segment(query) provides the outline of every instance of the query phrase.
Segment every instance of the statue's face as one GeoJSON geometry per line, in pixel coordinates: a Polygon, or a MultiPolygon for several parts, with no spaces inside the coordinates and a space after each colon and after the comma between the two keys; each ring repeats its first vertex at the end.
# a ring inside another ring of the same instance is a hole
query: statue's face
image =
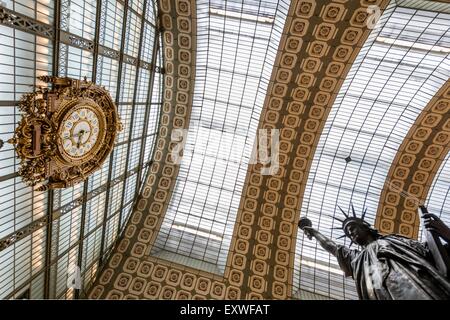
{"type": "Polygon", "coordinates": [[[357,244],[363,246],[368,244],[372,239],[372,237],[369,229],[367,226],[357,223],[350,223],[350,224],[346,226],[346,230],[352,241],[357,244]]]}

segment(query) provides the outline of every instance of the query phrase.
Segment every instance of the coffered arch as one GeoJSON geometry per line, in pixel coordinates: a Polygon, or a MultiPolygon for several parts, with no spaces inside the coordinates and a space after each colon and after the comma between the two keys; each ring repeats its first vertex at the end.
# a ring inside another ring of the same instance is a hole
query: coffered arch
{"type": "Polygon", "coordinates": [[[401,145],[389,171],[380,199],[375,225],[382,233],[396,233],[416,239],[419,231],[420,221],[417,210],[419,205],[424,203],[434,178],[450,149],[450,80],[448,80],[436,94],[418,117],[401,145]]]}

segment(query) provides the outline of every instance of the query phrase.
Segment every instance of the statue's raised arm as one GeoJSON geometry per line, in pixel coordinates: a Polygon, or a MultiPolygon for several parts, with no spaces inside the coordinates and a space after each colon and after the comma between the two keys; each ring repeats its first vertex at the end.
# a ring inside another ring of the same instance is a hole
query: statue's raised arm
{"type": "Polygon", "coordinates": [[[299,227],[305,234],[309,239],[315,238],[324,249],[335,256],[336,256],[338,247],[337,246],[337,245],[334,241],[322,234],[317,230],[312,227],[312,223],[311,222],[308,218],[304,217],[301,217],[298,224],[299,227]]]}
{"type": "Polygon", "coordinates": [[[423,214],[422,216],[424,224],[424,228],[430,231],[434,232],[440,237],[448,244],[450,244],[450,229],[439,217],[434,214],[428,212],[424,206],[420,206],[423,214]]]}

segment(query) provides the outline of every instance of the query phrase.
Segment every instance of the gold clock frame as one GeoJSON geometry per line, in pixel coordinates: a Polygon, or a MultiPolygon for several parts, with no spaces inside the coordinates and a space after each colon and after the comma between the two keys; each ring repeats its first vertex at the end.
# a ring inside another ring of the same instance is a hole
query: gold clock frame
{"type": "Polygon", "coordinates": [[[103,141],[106,136],[106,117],[101,107],[93,100],[88,98],[85,98],[78,101],[69,101],[68,103],[61,107],[61,112],[54,115],[55,119],[59,124],[57,131],[58,139],[58,151],[61,158],[64,159],[64,164],[74,164],[79,165],[94,158],[103,146],[103,141]],[[94,146],[90,149],[86,155],[79,157],[69,155],[64,149],[61,136],[65,118],[71,113],[78,109],[82,109],[83,108],[90,109],[96,115],[99,120],[99,132],[97,140],[94,146]]]}
{"type": "Polygon", "coordinates": [[[13,144],[17,155],[20,160],[19,173],[27,185],[32,186],[38,185],[37,190],[42,190],[70,187],[84,180],[101,166],[113,149],[117,134],[122,130],[122,126],[117,109],[110,95],[106,89],[86,80],[45,76],[37,77],[44,82],[52,84],[52,89],[38,87],[36,92],[25,94],[19,104],[19,109],[23,112],[22,117],[15,131],[13,138],[7,141],[13,144]],[[99,120],[99,131],[96,143],[85,156],[78,158],[70,157],[64,154],[60,137],[61,124],[65,116],[76,108],[88,105],[95,113],[99,120]]]}

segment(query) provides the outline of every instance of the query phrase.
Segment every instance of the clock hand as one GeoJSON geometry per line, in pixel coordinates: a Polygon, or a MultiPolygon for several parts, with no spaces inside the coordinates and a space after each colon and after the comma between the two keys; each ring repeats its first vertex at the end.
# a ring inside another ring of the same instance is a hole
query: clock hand
{"type": "Polygon", "coordinates": [[[73,137],[78,137],[79,135],[83,135],[84,133],[88,133],[91,131],[80,131],[80,133],[78,134],[73,135],[73,137]]]}
{"type": "Polygon", "coordinates": [[[80,131],[78,135],[77,149],[78,148],[79,148],[81,143],[81,139],[84,134],[84,131],[80,131]]]}

